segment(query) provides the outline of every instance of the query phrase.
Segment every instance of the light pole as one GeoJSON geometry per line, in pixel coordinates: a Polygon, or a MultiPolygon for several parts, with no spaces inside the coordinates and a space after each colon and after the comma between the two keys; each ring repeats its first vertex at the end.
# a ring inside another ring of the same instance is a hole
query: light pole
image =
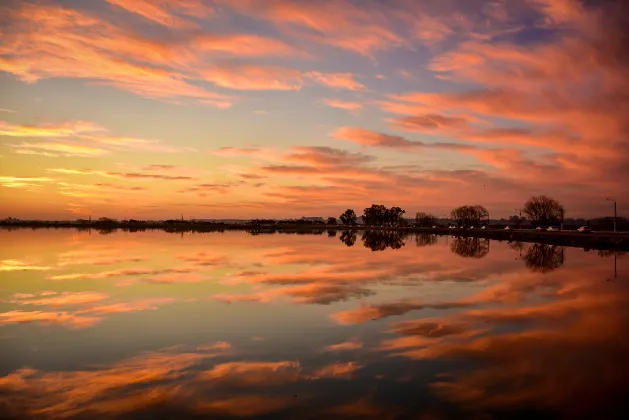
{"type": "Polygon", "coordinates": [[[605,199],[608,201],[612,201],[614,206],[614,210],[613,229],[614,233],[617,233],[617,204],[615,199],[609,197],[605,199]]]}
{"type": "Polygon", "coordinates": [[[522,219],[522,209],[515,208],[514,211],[518,212],[519,213],[518,224],[518,229],[521,229],[522,219]]]}

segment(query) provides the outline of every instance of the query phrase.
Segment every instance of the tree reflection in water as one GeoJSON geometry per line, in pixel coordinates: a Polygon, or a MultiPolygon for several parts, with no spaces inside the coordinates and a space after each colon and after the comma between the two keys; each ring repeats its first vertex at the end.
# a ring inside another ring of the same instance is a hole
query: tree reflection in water
{"type": "Polygon", "coordinates": [[[598,253],[599,256],[605,258],[613,257],[622,258],[626,255],[626,251],[612,250],[599,250],[598,253]]]}
{"type": "Polygon", "coordinates": [[[543,244],[535,244],[529,247],[524,257],[525,263],[528,268],[535,272],[546,273],[555,270],[564,264],[564,251],[563,247],[559,246],[543,244]]]}
{"type": "Polygon", "coordinates": [[[415,239],[417,247],[422,247],[434,245],[437,243],[438,239],[437,235],[431,234],[421,233],[423,234],[416,234],[415,239]]]}
{"type": "Polygon", "coordinates": [[[340,237],[340,241],[343,242],[346,246],[350,247],[354,245],[356,241],[357,237],[356,233],[353,231],[343,231],[340,237]]]}
{"type": "Polygon", "coordinates": [[[484,239],[473,237],[456,237],[450,246],[452,252],[464,258],[475,258],[479,259],[485,257],[489,252],[490,247],[489,246],[490,243],[488,239],[484,239]]]}
{"type": "Polygon", "coordinates": [[[394,231],[365,231],[362,236],[362,240],[365,247],[369,248],[373,251],[382,251],[388,248],[397,249],[402,248],[405,244],[404,240],[409,235],[402,232],[394,231]]]}
{"type": "Polygon", "coordinates": [[[327,231],[328,235],[328,237],[336,237],[337,233],[337,232],[338,231],[331,229],[327,231]]]}

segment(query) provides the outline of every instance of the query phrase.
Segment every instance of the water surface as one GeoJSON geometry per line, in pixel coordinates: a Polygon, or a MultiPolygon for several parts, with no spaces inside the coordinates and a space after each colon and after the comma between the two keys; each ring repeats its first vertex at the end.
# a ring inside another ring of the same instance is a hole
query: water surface
{"type": "Polygon", "coordinates": [[[414,418],[425,419],[478,418],[611,418],[626,415],[629,371],[629,286],[629,258],[614,252],[425,235],[404,237],[396,233],[369,235],[349,233],[251,235],[245,232],[208,233],[112,232],[20,229],[0,232],[0,417],[20,419],[148,418],[414,418]]]}

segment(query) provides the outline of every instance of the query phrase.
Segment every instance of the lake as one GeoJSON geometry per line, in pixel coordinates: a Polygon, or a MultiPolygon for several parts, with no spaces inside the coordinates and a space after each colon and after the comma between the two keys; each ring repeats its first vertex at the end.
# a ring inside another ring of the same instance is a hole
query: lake
{"type": "Polygon", "coordinates": [[[629,384],[629,258],[618,252],[429,235],[405,236],[394,232],[365,235],[347,232],[312,234],[187,233],[16,229],[0,231],[0,418],[32,419],[330,418],[401,419],[502,418],[620,418],[627,414],[629,384]]]}

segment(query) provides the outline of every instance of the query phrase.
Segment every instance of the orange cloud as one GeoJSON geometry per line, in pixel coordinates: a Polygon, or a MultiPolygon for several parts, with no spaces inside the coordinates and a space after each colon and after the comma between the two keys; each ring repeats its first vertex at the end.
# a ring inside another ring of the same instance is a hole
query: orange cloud
{"type": "Polygon", "coordinates": [[[360,7],[349,2],[322,1],[315,4],[305,2],[283,1],[273,0],[267,2],[245,1],[222,1],[225,5],[236,11],[261,19],[271,21],[290,36],[330,45],[364,55],[371,56],[375,51],[389,49],[404,45],[403,38],[387,27],[389,23],[379,9],[360,7]]]}
{"type": "Polygon", "coordinates": [[[301,368],[298,362],[282,361],[280,362],[229,362],[216,365],[210,370],[204,371],[199,374],[197,378],[200,380],[207,380],[222,386],[230,387],[275,386],[299,381],[301,368]]]}
{"type": "Polygon", "coordinates": [[[163,383],[172,383],[186,375],[186,370],[206,359],[221,355],[223,351],[195,352],[183,352],[176,348],[148,352],[105,366],[90,370],[47,372],[26,368],[15,371],[0,379],[0,388],[11,395],[11,409],[22,417],[42,416],[63,417],[71,417],[82,416],[89,413],[108,416],[118,416],[153,407],[157,404],[169,401],[181,403],[183,408],[185,402],[192,403],[177,393],[177,388],[163,383]],[[134,387],[141,386],[146,387],[141,393],[134,387]]]}
{"type": "Polygon", "coordinates": [[[88,121],[67,121],[58,125],[48,124],[39,126],[33,125],[15,125],[0,121],[0,135],[14,137],[58,138],[63,137],[80,136],[92,133],[96,133],[106,131],[106,129],[98,125],[88,121]]]}
{"type": "Polygon", "coordinates": [[[110,151],[101,148],[80,144],[68,142],[51,142],[29,143],[24,142],[16,144],[10,144],[9,146],[13,148],[16,154],[35,154],[47,156],[72,156],[91,157],[107,155],[110,151]]]}
{"type": "Polygon", "coordinates": [[[34,143],[24,142],[16,144],[9,144],[17,153],[26,154],[37,154],[49,156],[97,156],[104,155],[116,150],[133,149],[161,152],[176,152],[180,149],[161,144],[159,141],[128,137],[112,136],[107,129],[89,121],[67,121],[59,124],[46,124],[38,126],[32,125],[13,125],[0,122],[0,135],[12,137],[31,137],[37,139],[49,139],[53,138],[57,141],[49,141],[34,143]]]}
{"type": "Polygon", "coordinates": [[[300,72],[292,69],[277,67],[243,66],[230,67],[207,69],[202,72],[204,79],[213,83],[220,87],[238,90],[299,90],[302,85],[302,76],[300,72]]]}
{"type": "Polygon", "coordinates": [[[49,307],[72,306],[94,303],[108,298],[109,296],[105,294],[97,292],[65,292],[54,296],[35,299],[19,299],[13,300],[10,302],[22,305],[51,306],[49,307]]]}
{"type": "Polygon", "coordinates": [[[56,275],[47,277],[50,280],[83,280],[102,279],[120,276],[136,276],[151,275],[174,274],[187,274],[197,271],[197,269],[188,267],[175,267],[171,268],[160,269],[144,268],[125,268],[101,272],[95,273],[76,273],[56,275]]]}
{"type": "Polygon", "coordinates": [[[355,362],[349,362],[345,363],[335,363],[327,365],[313,372],[309,377],[309,379],[347,379],[353,377],[355,373],[363,367],[359,365],[355,362]]]}
{"type": "Polygon", "coordinates": [[[363,345],[360,341],[354,340],[350,340],[348,341],[324,347],[324,351],[329,352],[346,351],[350,351],[359,349],[363,347],[363,345]]]}
{"type": "Polygon", "coordinates": [[[0,271],[47,271],[53,268],[50,266],[46,266],[34,265],[25,261],[16,260],[10,259],[0,261],[0,271]]]}
{"type": "Polygon", "coordinates": [[[182,28],[194,26],[189,20],[183,19],[175,15],[181,15],[193,17],[207,17],[213,13],[213,9],[203,2],[203,0],[185,0],[174,3],[167,2],[163,3],[158,3],[148,0],[105,0],[108,2],[124,9],[130,12],[141,16],[149,20],[165,26],[176,28],[182,28]]]}
{"type": "Polygon", "coordinates": [[[361,103],[349,101],[345,101],[337,99],[325,99],[321,102],[326,105],[330,107],[341,109],[354,113],[359,111],[364,107],[361,103]]]}
{"type": "Polygon", "coordinates": [[[90,327],[99,322],[103,318],[88,316],[79,316],[65,312],[51,312],[14,310],[2,313],[0,313],[0,325],[14,324],[37,323],[59,325],[73,329],[78,329],[90,327]]]}
{"type": "Polygon", "coordinates": [[[195,180],[196,178],[190,176],[157,174],[134,172],[123,172],[101,171],[86,169],[53,168],[49,169],[49,171],[63,174],[82,175],[98,175],[106,177],[110,177],[124,179],[154,179],[166,181],[182,181],[195,180]]]}
{"type": "Polygon", "coordinates": [[[0,185],[4,187],[11,188],[21,188],[40,187],[42,183],[47,183],[55,181],[51,178],[43,177],[24,177],[4,176],[0,176],[0,185]]]}

